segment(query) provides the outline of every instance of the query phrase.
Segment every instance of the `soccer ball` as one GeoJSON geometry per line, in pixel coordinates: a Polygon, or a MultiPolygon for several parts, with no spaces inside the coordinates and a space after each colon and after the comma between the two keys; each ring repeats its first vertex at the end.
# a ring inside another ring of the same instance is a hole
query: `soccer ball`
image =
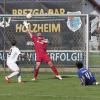
{"type": "Polygon", "coordinates": [[[26,18],[30,19],[32,17],[32,13],[31,15],[30,13],[26,15],[26,18]]]}
{"type": "Polygon", "coordinates": [[[99,85],[99,82],[96,82],[96,85],[99,85]]]}

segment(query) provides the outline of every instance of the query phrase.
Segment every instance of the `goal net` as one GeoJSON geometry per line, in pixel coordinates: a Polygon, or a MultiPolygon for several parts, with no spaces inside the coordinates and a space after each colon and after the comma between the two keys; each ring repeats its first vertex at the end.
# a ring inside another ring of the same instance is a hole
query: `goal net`
{"type": "MultiPolygon", "coordinates": [[[[84,14],[74,14],[52,15],[44,14],[46,15],[33,15],[31,19],[27,19],[26,16],[27,15],[0,15],[0,35],[1,33],[0,42],[1,50],[0,55],[2,56],[4,52],[5,54],[5,59],[6,59],[8,51],[11,45],[10,43],[14,38],[17,42],[17,45],[22,52],[26,55],[28,59],[23,58],[19,58],[19,61],[24,67],[31,66],[30,64],[35,64],[36,58],[35,52],[34,49],[34,44],[26,32],[26,29],[24,25],[23,26],[23,21],[27,20],[28,23],[30,23],[29,26],[30,30],[36,35],[39,32],[41,32],[49,41],[47,48],[48,53],[53,61],[54,64],[58,67],[75,67],[75,62],[78,61],[82,61],[87,67],[88,65],[88,15],[84,14]]],[[[41,66],[43,67],[47,67],[48,66],[43,63],[41,66]]],[[[0,58],[3,59],[3,57],[0,58]]]]}

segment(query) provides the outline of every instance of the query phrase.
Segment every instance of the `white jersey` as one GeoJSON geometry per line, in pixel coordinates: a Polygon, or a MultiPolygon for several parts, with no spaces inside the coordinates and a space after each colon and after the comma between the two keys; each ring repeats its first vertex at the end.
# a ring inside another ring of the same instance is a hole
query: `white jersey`
{"type": "Polygon", "coordinates": [[[15,46],[12,46],[10,49],[9,53],[7,57],[7,62],[16,62],[20,53],[21,53],[19,49],[15,46]]]}

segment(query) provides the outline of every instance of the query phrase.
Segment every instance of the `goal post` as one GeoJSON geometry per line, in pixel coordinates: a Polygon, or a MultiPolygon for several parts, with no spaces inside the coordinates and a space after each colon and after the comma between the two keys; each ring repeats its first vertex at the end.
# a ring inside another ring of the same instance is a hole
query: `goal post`
{"type": "MultiPolygon", "coordinates": [[[[48,45],[47,49],[48,53],[53,61],[57,66],[58,67],[75,67],[75,62],[77,61],[81,61],[85,64],[87,69],[88,69],[88,57],[89,53],[88,49],[89,28],[89,18],[88,14],[51,14],[53,15],[46,14],[32,15],[32,17],[31,19],[27,19],[26,16],[27,15],[15,15],[5,14],[1,14],[0,17],[0,30],[2,30],[2,28],[5,28],[5,50],[2,49],[0,52],[2,56],[3,52],[6,53],[6,58],[10,46],[10,42],[13,38],[14,39],[18,42],[17,45],[20,49],[23,52],[30,58],[27,60],[23,58],[19,58],[20,63],[25,65],[30,64],[34,64],[32,63],[36,61],[36,57],[34,49],[33,51],[34,44],[28,35],[27,35],[25,27],[23,24],[23,21],[27,20],[27,22],[30,23],[29,26],[30,30],[36,35],[38,32],[42,32],[43,35],[48,39],[50,43],[48,45]],[[3,22],[4,20],[4,24],[3,22]],[[4,52],[5,51],[7,52],[4,52]]],[[[43,66],[44,68],[44,65],[43,66]]]]}

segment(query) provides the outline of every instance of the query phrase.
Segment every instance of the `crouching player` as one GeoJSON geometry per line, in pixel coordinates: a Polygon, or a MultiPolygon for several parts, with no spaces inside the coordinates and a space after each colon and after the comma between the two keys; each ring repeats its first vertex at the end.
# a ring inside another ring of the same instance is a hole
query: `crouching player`
{"type": "Polygon", "coordinates": [[[77,61],[76,64],[76,66],[78,69],[77,73],[81,83],[81,85],[86,85],[84,86],[91,85],[98,85],[99,83],[98,81],[97,83],[95,76],[92,74],[94,73],[92,73],[84,67],[83,63],[79,61],[77,61]]]}
{"type": "Polygon", "coordinates": [[[19,49],[18,49],[16,45],[16,41],[14,39],[11,43],[12,46],[11,47],[8,54],[7,60],[7,64],[8,68],[13,72],[9,75],[7,76],[5,76],[5,80],[9,83],[11,78],[14,76],[17,76],[18,80],[18,83],[22,83],[20,72],[20,68],[18,66],[16,62],[18,58],[18,57],[21,53],[19,49]]]}

